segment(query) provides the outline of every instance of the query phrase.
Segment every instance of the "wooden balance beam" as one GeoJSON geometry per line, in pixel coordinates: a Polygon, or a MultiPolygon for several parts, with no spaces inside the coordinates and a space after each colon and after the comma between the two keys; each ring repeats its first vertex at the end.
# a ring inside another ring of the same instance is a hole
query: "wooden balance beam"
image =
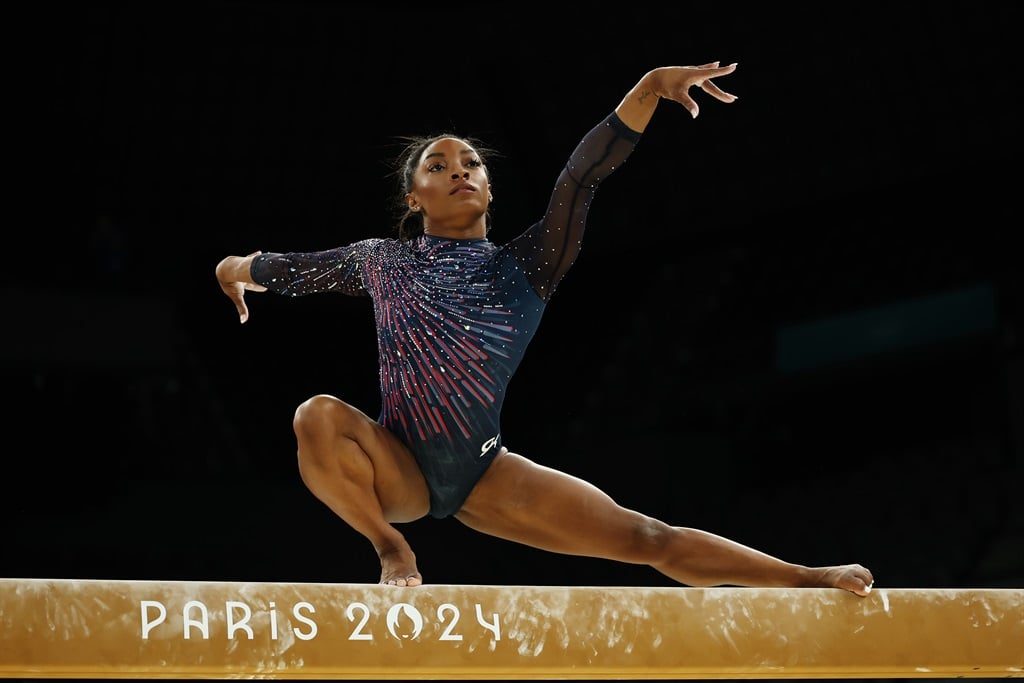
{"type": "Polygon", "coordinates": [[[114,580],[0,579],[0,678],[209,678],[346,679],[613,679],[1024,677],[1024,589],[877,589],[864,598],[836,589],[571,587],[434,585],[406,588],[361,584],[307,584],[114,580]]]}

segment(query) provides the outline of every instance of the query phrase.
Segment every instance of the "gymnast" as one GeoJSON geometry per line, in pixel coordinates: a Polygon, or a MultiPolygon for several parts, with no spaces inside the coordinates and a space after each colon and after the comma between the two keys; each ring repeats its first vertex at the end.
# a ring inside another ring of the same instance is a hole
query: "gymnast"
{"type": "Polygon", "coordinates": [[[413,549],[394,524],[430,517],[453,518],[480,532],[552,552],[646,565],[683,584],[693,586],[834,587],[864,596],[872,589],[873,574],[860,564],[815,567],[792,563],[700,529],[675,526],[622,506],[594,485],[509,450],[499,421],[505,392],[556,288],[579,254],[589,209],[598,186],[627,161],[662,99],[682,104],[695,120],[700,108],[689,92],[692,87],[725,104],[738,98],[720,89],[714,80],[732,73],[737,67],[713,62],[697,66],[667,66],[648,71],[626,94],[614,110],[581,138],[559,175],[540,219],[500,247],[490,240],[492,189],[486,163],[487,148],[474,138],[449,134],[409,138],[396,163],[400,185],[396,238],[368,238],[316,252],[256,252],[225,257],[214,269],[222,291],[231,299],[243,324],[249,317],[245,291],[297,296],[330,292],[371,298],[377,331],[381,410],[377,420],[333,395],[317,394],[300,403],[292,416],[300,477],[313,494],[372,544],[381,562],[381,584],[413,587],[424,583],[413,549]]]}

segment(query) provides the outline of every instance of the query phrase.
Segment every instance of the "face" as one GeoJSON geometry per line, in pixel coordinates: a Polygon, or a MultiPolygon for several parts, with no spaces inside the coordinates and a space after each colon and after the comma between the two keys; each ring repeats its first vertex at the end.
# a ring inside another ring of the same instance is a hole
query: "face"
{"type": "Polygon", "coordinates": [[[490,185],[485,167],[476,151],[464,141],[456,138],[443,138],[428,146],[422,154],[415,172],[413,190],[407,195],[406,200],[410,208],[423,214],[425,231],[429,234],[452,234],[485,230],[485,215],[491,198],[490,185]]]}

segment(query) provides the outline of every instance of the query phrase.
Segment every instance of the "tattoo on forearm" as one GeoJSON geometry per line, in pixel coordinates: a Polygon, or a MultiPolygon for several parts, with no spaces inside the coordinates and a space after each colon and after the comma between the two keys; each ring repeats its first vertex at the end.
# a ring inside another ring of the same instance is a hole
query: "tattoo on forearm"
{"type": "Polygon", "coordinates": [[[637,100],[642,104],[651,97],[657,97],[654,93],[649,90],[645,90],[637,93],[637,100]]]}

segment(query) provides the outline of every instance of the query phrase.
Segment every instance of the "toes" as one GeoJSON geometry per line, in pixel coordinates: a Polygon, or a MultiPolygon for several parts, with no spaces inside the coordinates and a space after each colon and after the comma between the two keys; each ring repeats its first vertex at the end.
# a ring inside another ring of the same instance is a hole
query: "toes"
{"type": "Polygon", "coordinates": [[[414,575],[403,578],[387,579],[386,580],[382,579],[380,583],[384,585],[403,587],[410,586],[417,586],[422,584],[422,579],[418,576],[414,575]]]}

